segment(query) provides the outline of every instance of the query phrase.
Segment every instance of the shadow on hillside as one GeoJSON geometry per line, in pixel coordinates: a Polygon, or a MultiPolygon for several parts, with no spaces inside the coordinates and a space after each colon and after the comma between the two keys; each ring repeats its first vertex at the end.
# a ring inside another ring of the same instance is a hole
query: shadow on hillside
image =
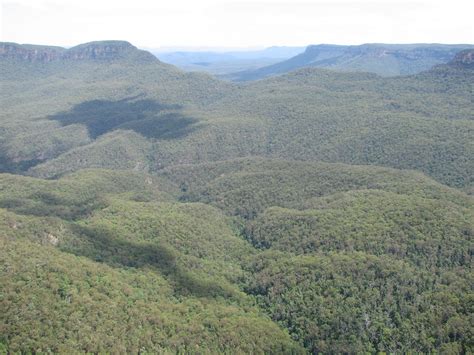
{"type": "Polygon", "coordinates": [[[35,166],[42,162],[41,160],[35,159],[28,160],[16,161],[8,157],[8,154],[2,151],[0,146],[0,173],[4,173],[19,174],[29,169],[30,168],[35,166]]]}
{"type": "Polygon", "coordinates": [[[166,277],[175,287],[176,292],[182,295],[191,295],[199,297],[231,297],[232,293],[217,283],[199,279],[198,277],[184,270],[177,264],[175,252],[171,248],[161,245],[150,243],[138,243],[116,238],[113,232],[105,228],[98,228],[74,225],[72,228],[74,233],[84,239],[69,246],[63,248],[64,251],[72,253],[79,256],[85,256],[95,261],[107,264],[113,267],[150,268],[155,270],[166,277]]]}
{"type": "Polygon", "coordinates": [[[38,191],[26,197],[16,198],[0,198],[0,208],[7,209],[15,213],[27,216],[46,217],[58,217],[62,219],[72,221],[87,217],[95,210],[106,207],[106,203],[104,198],[96,196],[90,198],[77,201],[71,201],[56,194],[46,191],[38,191]]]}
{"type": "Polygon", "coordinates": [[[58,121],[64,126],[75,124],[82,124],[86,126],[91,137],[96,138],[101,135],[116,129],[128,129],[133,130],[148,138],[167,139],[176,139],[191,133],[196,127],[197,119],[192,117],[188,117],[180,113],[182,106],[178,105],[166,105],[150,99],[143,99],[137,100],[137,96],[116,101],[98,100],[87,101],[74,106],[70,111],[58,113],[47,118],[58,121]]]}

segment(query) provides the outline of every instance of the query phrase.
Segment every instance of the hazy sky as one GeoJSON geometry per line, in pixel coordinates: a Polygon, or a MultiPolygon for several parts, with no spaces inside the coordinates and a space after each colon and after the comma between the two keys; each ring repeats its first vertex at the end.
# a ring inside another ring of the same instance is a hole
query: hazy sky
{"type": "Polygon", "coordinates": [[[428,42],[447,43],[474,43],[474,30],[473,25],[474,1],[462,0],[305,0],[154,0],[1,0],[1,41],[69,46],[93,40],[114,39],[127,40],[140,47],[258,47],[276,45],[302,45],[323,43],[354,44],[373,42],[400,43],[428,42]]]}

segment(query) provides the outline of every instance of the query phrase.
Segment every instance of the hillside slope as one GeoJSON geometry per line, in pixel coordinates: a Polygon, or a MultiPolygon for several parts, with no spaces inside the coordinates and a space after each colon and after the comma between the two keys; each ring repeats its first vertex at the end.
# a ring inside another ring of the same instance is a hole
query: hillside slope
{"type": "MultiPolygon", "coordinates": [[[[159,61],[151,54],[137,49],[127,42],[115,41],[84,43],[68,50],[54,48],[51,55],[49,47],[33,48],[10,44],[0,44],[0,73],[2,80],[1,102],[2,106],[0,138],[0,166],[2,171],[19,172],[46,160],[52,159],[69,150],[89,144],[97,137],[127,124],[126,128],[142,133],[147,129],[139,128],[151,120],[165,128],[170,126],[170,117],[177,117],[182,123],[176,132],[168,127],[167,136],[182,135],[197,120],[185,114],[182,108],[188,104],[203,105],[224,94],[228,85],[203,74],[187,74],[159,61]]],[[[144,135],[162,134],[160,130],[144,135]]]]}
{"type": "MultiPolygon", "coordinates": [[[[221,160],[254,155],[292,159],[378,165],[419,170],[450,186],[472,188],[473,152],[472,139],[473,131],[472,82],[474,78],[472,68],[451,63],[414,76],[393,78],[381,78],[371,74],[353,73],[337,73],[319,69],[306,69],[243,86],[222,82],[202,74],[186,74],[126,45],[127,50],[116,58],[92,59],[70,54],[68,58],[42,62],[2,58],[2,68],[9,74],[2,78],[2,110],[0,152],[1,171],[27,173],[40,177],[53,177],[84,168],[123,168],[153,172],[171,164],[221,160]]],[[[101,44],[95,43],[66,51],[88,53],[101,44]]]]}
{"type": "Polygon", "coordinates": [[[181,191],[181,200],[205,202],[242,219],[243,233],[256,249],[262,250],[247,267],[250,272],[245,291],[256,296],[259,303],[274,320],[288,329],[293,337],[313,353],[324,352],[430,351],[434,349],[458,352],[470,350],[469,301],[469,284],[472,277],[472,238],[474,231],[474,205],[472,199],[455,189],[448,188],[416,172],[373,167],[260,159],[241,159],[233,161],[176,166],[165,169],[161,175],[177,184],[181,191]],[[425,330],[422,334],[415,332],[420,326],[425,330]]]}
{"type": "Polygon", "coordinates": [[[259,311],[237,285],[245,272],[242,268],[244,257],[251,257],[254,252],[250,245],[234,234],[231,221],[214,208],[200,204],[180,204],[164,191],[170,183],[136,173],[101,171],[84,171],[57,181],[48,181],[0,174],[0,198],[2,261],[1,333],[0,346],[10,352],[49,351],[69,352],[74,351],[94,352],[107,351],[127,352],[142,351],[189,351],[202,348],[208,351],[282,352],[302,350],[287,335],[259,311]]]}
{"type": "Polygon", "coordinates": [[[157,176],[125,171],[85,170],[52,181],[0,173],[0,229],[3,254],[1,315],[2,333],[0,344],[5,351],[159,351],[264,352],[281,353],[309,351],[433,351],[437,349],[465,352],[472,350],[469,333],[469,287],[472,276],[473,201],[469,196],[435,182],[419,173],[384,168],[258,159],[241,159],[234,161],[170,167],[157,176]]]}

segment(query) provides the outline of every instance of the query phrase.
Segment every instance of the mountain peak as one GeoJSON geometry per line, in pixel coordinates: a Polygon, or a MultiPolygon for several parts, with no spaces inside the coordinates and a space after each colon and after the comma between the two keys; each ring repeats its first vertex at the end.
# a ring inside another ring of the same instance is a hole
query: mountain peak
{"type": "Polygon", "coordinates": [[[113,41],[98,41],[81,44],[77,46],[73,47],[66,51],[63,57],[66,59],[115,59],[121,57],[128,52],[136,50],[138,49],[127,41],[113,41]]]}

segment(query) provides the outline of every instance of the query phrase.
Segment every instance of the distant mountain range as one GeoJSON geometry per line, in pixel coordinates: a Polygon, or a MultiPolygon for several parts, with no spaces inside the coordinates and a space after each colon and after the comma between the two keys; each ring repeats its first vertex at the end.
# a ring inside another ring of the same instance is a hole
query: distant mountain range
{"type": "Polygon", "coordinates": [[[294,56],[304,51],[306,47],[296,47],[275,46],[260,50],[219,52],[213,51],[186,51],[164,52],[151,51],[163,62],[171,64],[188,71],[204,71],[212,74],[219,75],[227,74],[236,71],[254,69],[264,66],[276,63],[294,56]]]}
{"type": "Polygon", "coordinates": [[[255,80],[284,73],[304,67],[312,67],[325,68],[340,71],[348,71],[371,72],[383,76],[411,75],[429,69],[435,65],[445,63],[451,60],[458,51],[474,47],[470,45],[412,44],[405,45],[389,44],[366,44],[355,46],[325,45],[309,45],[304,52],[284,61],[260,68],[231,74],[227,78],[238,81],[255,80]]]}
{"type": "Polygon", "coordinates": [[[383,76],[394,76],[415,74],[429,69],[435,65],[446,63],[452,59],[457,52],[464,49],[474,48],[474,45],[464,44],[447,45],[443,44],[380,44],[342,45],[323,44],[319,45],[311,45],[306,48],[300,47],[271,47],[261,51],[237,52],[179,52],[155,53],[160,60],[175,65],[186,71],[204,71],[219,76],[224,79],[235,81],[247,81],[260,79],[281,74],[305,67],[315,67],[341,71],[350,71],[371,72],[383,76]]]}
{"type": "Polygon", "coordinates": [[[129,43],[124,41],[103,41],[92,42],[86,45],[97,44],[100,48],[83,52],[83,45],[76,46],[68,49],[54,46],[22,45],[14,43],[3,43],[0,49],[2,57],[20,56],[29,61],[56,61],[67,58],[80,60],[79,56],[98,59],[105,59],[116,54],[135,53],[140,53],[141,60],[151,60],[151,53],[163,62],[176,66],[184,71],[203,71],[214,75],[222,79],[234,81],[251,81],[282,74],[301,68],[308,67],[324,68],[339,71],[354,71],[375,73],[382,76],[394,76],[415,74],[428,69],[438,64],[448,63],[456,53],[464,49],[474,48],[474,45],[464,44],[447,45],[443,44],[386,44],[340,45],[324,44],[305,47],[297,47],[275,46],[260,50],[219,52],[215,51],[178,51],[174,52],[140,51],[129,43]]]}

